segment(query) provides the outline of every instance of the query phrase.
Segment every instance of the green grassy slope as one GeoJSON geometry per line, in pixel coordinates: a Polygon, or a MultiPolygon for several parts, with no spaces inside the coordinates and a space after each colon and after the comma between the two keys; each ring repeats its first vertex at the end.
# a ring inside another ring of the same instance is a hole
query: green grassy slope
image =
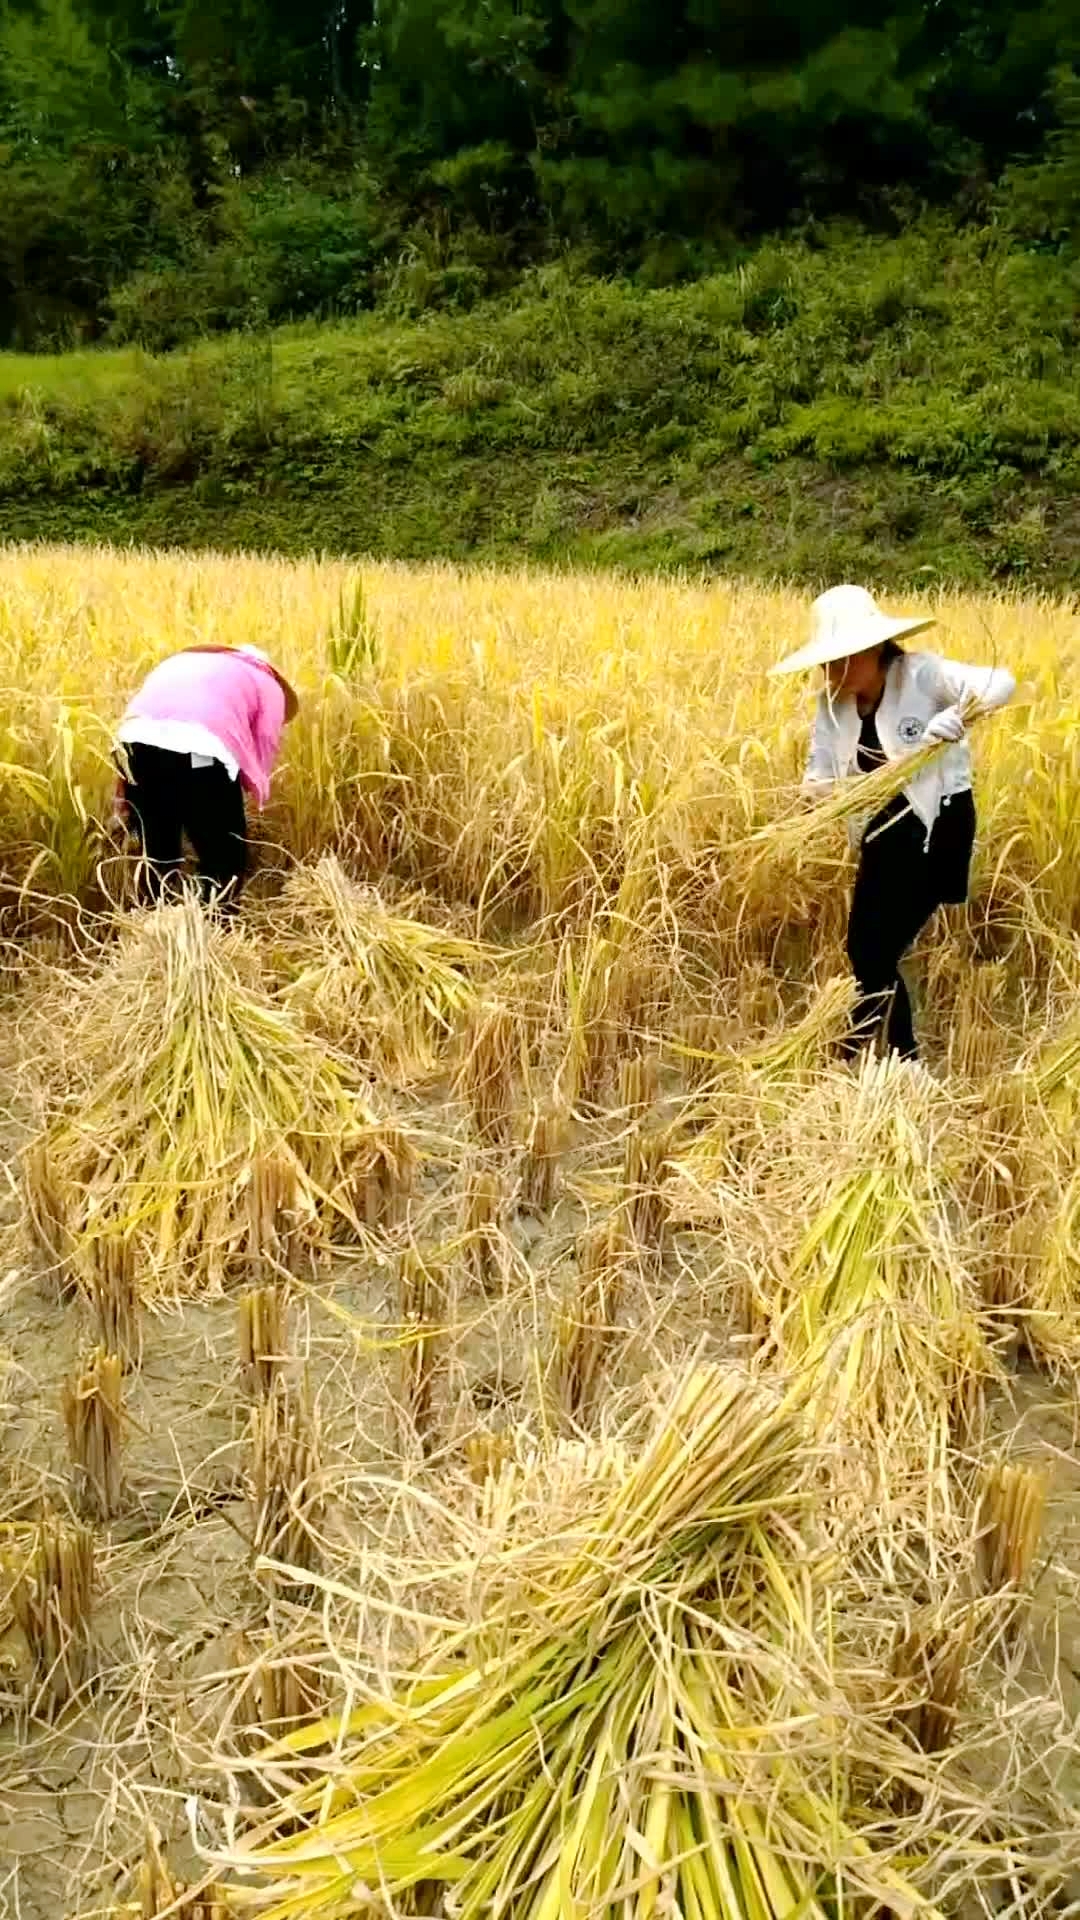
{"type": "Polygon", "coordinates": [[[932,570],[956,582],[1015,577],[1055,587],[1080,581],[1080,278],[1075,264],[1009,252],[999,241],[930,224],[893,240],[834,234],[825,248],[771,247],[740,272],[661,292],[538,274],[511,299],[464,314],[372,315],[347,325],[221,339],[161,360],[130,351],[37,358],[0,355],[0,537],[86,537],[393,554],[714,568],[815,579],[850,572],[898,582],[932,570]]]}

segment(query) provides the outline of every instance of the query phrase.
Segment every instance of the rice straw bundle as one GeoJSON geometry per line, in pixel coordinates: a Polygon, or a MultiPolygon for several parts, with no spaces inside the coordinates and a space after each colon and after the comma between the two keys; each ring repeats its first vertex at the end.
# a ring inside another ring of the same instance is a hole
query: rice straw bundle
{"type": "Polygon", "coordinates": [[[272,1164],[290,1178],[297,1219],[310,1235],[327,1219],[352,1215],[346,1195],[350,1173],[378,1130],[348,1079],[347,1069],[264,991],[256,946],[242,931],[221,928],[190,899],[142,917],[71,997],[74,1007],[60,1013],[74,1074],[70,1092],[40,1138],[25,1173],[31,1214],[41,1219],[33,1168],[48,1167],[50,1208],[60,1214],[73,1275],[89,1288],[102,1257],[95,1243],[115,1240],[130,1246],[141,1295],[192,1293],[218,1284],[246,1259],[250,1242],[250,1190],[253,1164],[272,1164]]]}
{"type": "Polygon", "coordinates": [[[950,1437],[959,1430],[969,1440],[978,1431],[984,1382],[996,1369],[972,1301],[972,1289],[946,1225],[947,1203],[934,1136],[935,1093],[914,1083],[901,1063],[868,1061],[845,1102],[845,1156],[810,1193],[810,1221],[786,1267],[772,1306],[773,1334],[785,1367],[807,1369],[814,1379],[814,1405],[819,1427],[852,1438],[871,1486],[885,1493],[904,1475],[927,1484],[928,1518],[947,1501],[950,1437]]]}
{"type": "Polygon", "coordinates": [[[393,912],[376,889],[351,881],[333,855],[324,855],[315,865],[294,868],[274,909],[276,927],[284,926],[279,955],[288,979],[285,1000],[333,1044],[355,1053],[393,1081],[406,1084],[434,1071],[446,1043],[476,1003],[476,977],[489,966],[490,956],[479,944],[414,916],[407,901],[393,912]]]}
{"type": "Polygon", "coordinates": [[[228,1865],[269,1882],[264,1920],[355,1916],[367,1911],[375,1885],[394,1910],[421,1884],[463,1920],[589,1913],[597,1918],[670,1912],[721,1920],[823,1919],[857,1899],[907,1918],[928,1908],[858,1832],[831,1716],[838,1703],[815,1629],[815,1586],[799,1516],[811,1484],[798,1402],[716,1368],[692,1369],[643,1440],[557,1454],[552,1482],[531,1491],[540,1532],[528,1544],[517,1531],[529,1470],[509,1462],[485,1490],[492,1519],[505,1516],[507,1535],[477,1569],[484,1618],[442,1635],[423,1668],[392,1697],[371,1696],[344,1721],[330,1720],[286,1738],[265,1755],[279,1787],[288,1764],[307,1776],[228,1865]],[[332,1772],[321,1772],[327,1743],[334,1749],[332,1772]]]}
{"type": "MultiPolygon", "coordinates": [[[[817,992],[802,1018],[753,1049],[738,1051],[732,1049],[696,1057],[695,1064],[704,1083],[691,1115],[699,1130],[670,1160],[669,1211],[676,1219],[704,1224],[714,1218],[724,1204],[723,1193],[734,1162],[756,1137],[780,1120],[794,1097],[810,1085],[848,1024],[857,989],[847,976],[831,979],[817,992]]],[[[674,1051],[687,1052],[680,1044],[674,1051]]]]}
{"type": "Polygon", "coordinates": [[[1080,1172],[1071,1176],[1064,1191],[1048,1205],[1032,1208],[1018,1219],[1012,1238],[1021,1269],[1017,1287],[1023,1337],[1032,1355],[1052,1368],[1074,1369],[1080,1356],[1080,1172]]]}
{"type": "MultiPolygon", "coordinates": [[[[792,815],[770,822],[752,834],[750,845],[764,847],[777,859],[813,850],[821,839],[834,833],[837,827],[873,818],[948,747],[948,742],[932,741],[869,773],[861,773],[832,783],[826,795],[792,815]]],[[[984,712],[976,702],[969,704],[965,717],[968,726],[984,712]]]]}

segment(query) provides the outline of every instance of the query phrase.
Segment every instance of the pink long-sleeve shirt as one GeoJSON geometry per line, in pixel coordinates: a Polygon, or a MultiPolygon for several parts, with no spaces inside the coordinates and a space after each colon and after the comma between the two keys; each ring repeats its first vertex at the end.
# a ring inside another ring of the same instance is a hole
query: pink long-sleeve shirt
{"type": "Polygon", "coordinates": [[[179,722],[189,724],[214,737],[237,768],[242,781],[263,808],[269,795],[271,774],[285,721],[285,694],[271,667],[242,652],[189,652],[174,653],[151,671],[128,706],[119,730],[121,739],[128,722],[179,722]]]}

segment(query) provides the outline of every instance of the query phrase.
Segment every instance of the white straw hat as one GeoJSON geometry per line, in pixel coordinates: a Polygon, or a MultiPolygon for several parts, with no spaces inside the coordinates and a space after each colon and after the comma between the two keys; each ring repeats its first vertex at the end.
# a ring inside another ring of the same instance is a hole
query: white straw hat
{"type": "Polygon", "coordinates": [[[805,644],[769,670],[772,676],[798,672],[850,657],[906,635],[921,631],[935,624],[931,616],[891,617],[883,612],[868,591],[855,585],[841,585],[826,591],[814,601],[811,610],[811,637],[805,644]]]}

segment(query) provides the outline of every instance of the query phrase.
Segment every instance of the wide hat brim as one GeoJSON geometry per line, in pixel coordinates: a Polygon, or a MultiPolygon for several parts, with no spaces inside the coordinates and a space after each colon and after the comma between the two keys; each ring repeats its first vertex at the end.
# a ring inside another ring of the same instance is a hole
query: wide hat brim
{"type": "Polygon", "coordinates": [[[769,669],[769,677],[791,674],[819,667],[869,651],[887,642],[920,632],[936,624],[932,616],[895,618],[882,614],[874,618],[860,620],[857,626],[836,624],[830,631],[819,635],[769,669]]]}
{"type": "Polygon", "coordinates": [[[294,718],[299,708],[299,698],[292,686],[276,666],[267,659],[257,660],[242,648],[212,643],[197,643],[181,650],[187,653],[199,653],[233,655],[243,658],[271,673],[280,686],[285,698],[285,720],[286,724],[294,718]]]}

